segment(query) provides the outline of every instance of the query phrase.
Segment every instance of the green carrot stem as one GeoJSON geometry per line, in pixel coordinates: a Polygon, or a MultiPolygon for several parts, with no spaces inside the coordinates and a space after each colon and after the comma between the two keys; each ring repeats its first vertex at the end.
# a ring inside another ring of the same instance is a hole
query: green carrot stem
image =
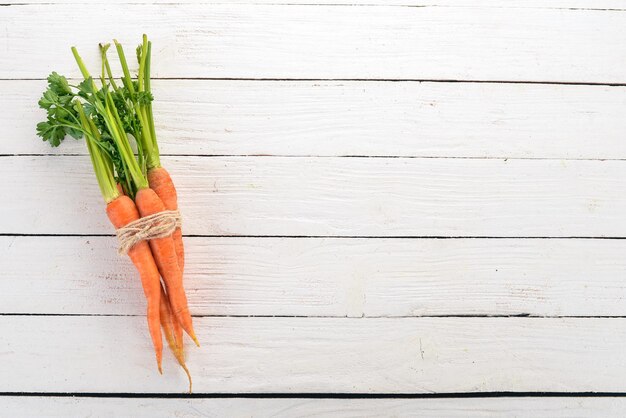
{"type": "Polygon", "coordinates": [[[108,150],[107,150],[100,144],[101,136],[98,129],[95,124],[91,118],[87,118],[97,146],[98,146],[103,153],[107,155],[106,160],[108,164],[108,171],[112,174],[114,171],[114,165],[108,150]]]}
{"type": "Polygon", "coordinates": [[[123,49],[122,45],[116,40],[114,40],[122,68],[124,75],[123,81],[124,85],[128,88],[129,92],[133,95],[135,94],[135,90],[133,85],[132,80],[123,49]]]}
{"type": "Polygon", "coordinates": [[[78,53],[76,47],[72,46],[74,47],[71,47],[71,50],[77,63],[82,74],[85,79],[89,79],[90,75],[82,59],[78,53]]]}
{"type": "Polygon", "coordinates": [[[138,189],[142,189],[148,187],[148,182],[143,174],[132,150],[121,121],[114,104],[110,92],[107,92],[106,97],[106,106],[105,110],[108,117],[104,119],[109,121],[107,124],[121,156],[126,165],[128,172],[132,178],[134,184],[138,189]]]}
{"type": "MultiPolygon", "coordinates": [[[[89,79],[91,76],[77,50],[76,47],[71,47],[71,50],[77,63],[82,74],[84,78],[85,79],[89,79]]],[[[95,83],[92,78],[92,85],[94,92],[97,91],[97,87],[95,83]]]]}
{"type": "Polygon", "coordinates": [[[103,67],[102,71],[103,75],[102,78],[104,79],[105,72],[112,87],[114,91],[118,91],[118,87],[115,82],[108,60],[107,56],[107,52],[111,44],[100,44],[101,53],[102,67],[103,67]]]}
{"type": "MultiPolygon", "coordinates": [[[[101,152],[92,138],[86,137],[86,143],[90,156],[98,184],[105,202],[108,203],[120,196],[116,186],[116,182],[111,169],[111,164],[106,155],[101,152]]],[[[89,132],[92,137],[99,135],[91,129],[93,125],[89,123],[81,104],[77,102],[76,107],[84,130],[89,132]]]]}
{"type": "MultiPolygon", "coordinates": [[[[122,158],[122,163],[123,169],[126,175],[127,184],[124,188],[126,193],[133,197],[133,190],[128,174],[133,178],[133,182],[138,187],[140,186],[135,182],[136,174],[132,169],[132,162],[136,162],[131,149],[130,158],[128,153],[124,153],[120,146],[120,143],[128,142],[125,133],[122,128],[121,133],[117,131],[112,115],[106,112],[106,107],[101,103],[96,94],[98,90],[96,85],[92,78],[93,94],[93,104],[100,115],[102,115],[106,125],[114,140],[122,158]]],[[[72,46],[72,52],[82,74],[85,79],[91,78],[91,76],[78,52],[76,48],[72,46]]],[[[141,175],[136,180],[141,184],[147,184],[146,178],[141,175]],[[142,178],[144,179],[142,183],[142,178]]],[[[102,86],[108,97],[110,93],[106,92],[106,86],[102,86]]],[[[102,151],[98,149],[98,155],[102,155],[102,151]]],[[[98,164],[103,164],[103,161],[98,164]]],[[[116,193],[118,192],[115,186],[116,193]]],[[[105,195],[105,200],[108,198],[105,195]]]]}
{"type": "Polygon", "coordinates": [[[138,82],[138,88],[140,92],[144,91],[144,72],[146,60],[147,50],[147,38],[145,34],[143,36],[143,40],[140,57],[139,63],[138,82]]]}
{"type": "MultiPolygon", "coordinates": [[[[152,156],[153,166],[149,168],[160,167],[160,154],[158,145],[156,135],[152,111],[152,103],[150,102],[147,106],[147,110],[146,110],[148,122],[150,129],[152,144],[152,156]]],[[[151,93],[150,82],[150,73],[151,51],[151,43],[149,40],[147,43],[146,59],[146,63],[144,69],[144,74],[146,90],[149,93],[151,93]]],[[[144,38],[147,39],[146,35],[144,33],[144,38]]]]}
{"type": "Polygon", "coordinates": [[[150,86],[150,72],[151,46],[151,42],[147,40],[147,37],[144,33],[144,41],[147,41],[146,52],[145,54],[146,56],[145,60],[144,73],[145,91],[149,92],[151,91],[150,86]]]}
{"type": "MultiPolygon", "coordinates": [[[[134,136],[138,143],[138,147],[141,151],[140,165],[144,172],[148,169],[160,166],[160,159],[154,126],[152,119],[152,112],[151,105],[140,104],[132,80],[122,45],[118,42],[114,40],[124,75],[122,80],[129,93],[136,114],[141,128],[140,136],[136,131],[134,136]]],[[[138,85],[137,89],[139,93],[149,92],[150,84],[149,80],[150,52],[151,47],[146,35],[143,35],[142,44],[137,50],[137,56],[139,64],[139,70],[137,79],[138,85]]]]}

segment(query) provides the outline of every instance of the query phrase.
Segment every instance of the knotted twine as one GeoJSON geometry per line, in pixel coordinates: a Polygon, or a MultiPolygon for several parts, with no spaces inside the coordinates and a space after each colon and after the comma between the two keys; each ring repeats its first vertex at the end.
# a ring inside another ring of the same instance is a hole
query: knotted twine
{"type": "Polygon", "coordinates": [[[131,248],[140,241],[161,238],[171,235],[177,227],[181,227],[182,223],[181,215],[179,211],[166,210],[141,218],[130,223],[116,231],[119,243],[118,253],[125,256],[131,248]]]}

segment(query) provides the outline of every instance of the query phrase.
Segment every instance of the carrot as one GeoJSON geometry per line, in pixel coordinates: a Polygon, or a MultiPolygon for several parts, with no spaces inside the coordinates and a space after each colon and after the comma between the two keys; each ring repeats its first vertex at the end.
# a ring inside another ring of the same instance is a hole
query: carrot
{"type": "MultiPolygon", "coordinates": [[[[147,178],[150,186],[164,203],[166,209],[174,211],[178,210],[177,195],[176,189],[172,180],[167,170],[162,167],[153,167],[147,171],[147,178]]],[[[180,228],[176,228],[172,235],[174,242],[179,266],[182,272],[184,270],[184,247],[182,239],[182,233],[180,228]]]]}
{"type": "MultiPolygon", "coordinates": [[[[166,339],[172,351],[176,349],[180,351],[181,358],[176,357],[188,374],[189,373],[184,364],[184,353],[183,330],[178,320],[171,315],[171,309],[169,300],[162,290],[160,303],[161,319],[162,326],[166,335],[166,339]],[[167,322],[168,329],[166,330],[166,326],[164,323],[164,309],[167,309],[167,317],[171,318],[167,322]],[[173,338],[172,342],[167,338],[173,338]],[[171,336],[167,334],[171,332],[171,336]]],[[[117,187],[118,192],[122,195],[124,194],[122,186],[118,182],[117,187]]],[[[180,253],[177,247],[177,254],[179,262],[185,257],[181,257],[182,252],[182,248],[180,253]]],[[[182,234],[180,237],[180,245],[182,246],[182,234]]],[[[181,228],[176,228],[179,233],[181,228]]],[[[176,238],[173,236],[176,246],[176,238]]],[[[173,211],[177,209],[169,209],[173,211]]],[[[176,204],[176,199],[173,200],[176,204]]],[[[176,192],[174,189],[174,195],[176,192]]],[[[169,179],[169,174],[167,176],[169,179]]]]}
{"type": "MultiPolygon", "coordinates": [[[[81,126],[86,137],[86,143],[99,187],[106,204],[106,212],[111,222],[116,229],[122,228],[134,221],[139,219],[139,214],[136,206],[132,199],[120,193],[118,185],[113,174],[113,163],[107,154],[103,152],[96,142],[102,138],[91,120],[86,115],[81,104],[76,103],[75,107],[81,126]]],[[[129,256],[139,273],[147,303],[147,319],[149,330],[154,348],[159,372],[162,373],[162,356],[163,346],[160,325],[160,274],[147,241],[141,241],[133,246],[128,252],[129,256]]]]}
{"type": "MultiPolygon", "coordinates": [[[[177,210],[177,202],[176,191],[169,175],[165,169],[161,168],[148,171],[148,180],[151,187],[163,202],[167,210],[177,210]],[[167,184],[168,180],[171,186],[171,193],[166,191],[169,187],[167,184]]],[[[178,320],[172,317],[171,324],[175,346],[181,351],[183,361],[184,361],[183,340],[183,330],[178,320]]],[[[177,258],[181,269],[184,262],[184,251],[182,241],[182,233],[178,227],[172,235],[176,249],[177,258]]],[[[161,302],[161,308],[163,311],[165,305],[171,317],[171,308],[169,300],[166,296],[164,300],[165,293],[162,291],[161,302]]],[[[118,187],[121,193],[121,187],[118,187]]]]}
{"type": "MultiPolygon", "coordinates": [[[[124,73],[122,88],[114,82],[106,56],[107,45],[101,45],[102,64],[102,88],[98,89],[76,49],[72,46],[72,53],[85,80],[78,85],[70,85],[65,77],[53,72],[48,79],[48,89],[38,104],[47,111],[47,120],[37,125],[37,134],[54,146],[58,146],[67,134],[77,138],[84,136],[99,187],[105,202],[107,215],[117,230],[139,219],[168,209],[177,210],[176,192],[166,171],[160,168],[159,154],[152,114],[149,70],[151,45],[144,34],[142,46],[138,49],[139,69],[136,83],[132,80],[120,45],[116,43],[124,73]],[[163,200],[150,188],[147,173],[154,169],[152,180],[163,200]],[[129,142],[129,135],[137,141],[136,155],[129,142]],[[86,112],[83,106],[89,106],[90,111],[86,112]]],[[[162,355],[163,347],[161,326],[171,349],[188,376],[191,390],[191,377],[184,361],[182,334],[183,328],[198,345],[182,282],[182,269],[184,261],[181,232],[179,228],[174,234],[176,241],[171,236],[138,242],[127,252],[139,273],[147,302],[147,320],[159,370],[162,374],[162,355]],[[165,292],[161,286],[160,275],[164,279],[165,292]]]]}
{"type": "MultiPolygon", "coordinates": [[[[174,315],[184,330],[194,341],[199,347],[199,343],[193,330],[192,319],[188,307],[183,285],[183,276],[178,264],[174,243],[171,236],[148,240],[156,263],[166,285],[166,289],[174,315]]],[[[165,207],[162,201],[151,188],[145,187],[139,189],[135,196],[135,202],[142,217],[149,216],[164,211],[165,207]]]]}
{"type": "MultiPolygon", "coordinates": [[[[141,166],[136,159],[127,137],[123,124],[110,92],[105,92],[104,104],[96,103],[98,111],[105,115],[104,121],[124,165],[124,169],[136,191],[133,196],[141,217],[149,216],[166,210],[162,201],[150,187],[148,181],[144,175],[141,166]]],[[[150,239],[149,244],[159,271],[165,283],[172,307],[174,315],[180,323],[182,327],[198,346],[200,346],[193,329],[192,319],[188,309],[186,296],[184,292],[182,271],[179,267],[172,235],[166,237],[150,239]]],[[[83,75],[88,79],[88,73],[85,69],[83,75]]],[[[77,61],[81,62],[78,56],[77,61]]]]}
{"type": "MultiPolygon", "coordinates": [[[[190,394],[191,392],[191,378],[184,362],[184,358],[182,350],[184,346],[176,344],[178,341],[182,341],[182,329],[176,320],[172,320],[168,299],[162,288],[161,289],[159,307],[161,325],[167,341],[171,349],[181,365],[185,370],[190,380],[190,394]],[[174,324],[173,329],[177,336],[179,332],[181,337],[175,337],[172,331],[172,324],[174,324]],[[180,359],[179,356],[178,351],[180,351],[180,359]]],[[[122,185],[118,183],[117,189],[121,197],[124,194],[122,185]]],[[[160,278],[159,281],[159,288],[160,286],[160,278]]],[[[156,265],[153,260],[153,264],[156,265]]]]}
{"type": "Polygon", "coordinates": [[[192,393],[192,379],[189,371],[185,363],[182,346],[178,346],[173,329],[173,324],[176,323],[176,319],[172,315],[167,296],[161,287],[160,310],[160,316],[161,324],[165,337],[170,349],[181,366],[187,375],[189,382],[189,393],[192,393]]]}
{"type": "MultiPolygon", "coordinates": [[[[161,167],[159,150],[152,112],[150,81],[151,44],[148,40],[146,35],[143,35],[143,42],[137,49],[137,55],[139,66],[136,85],[130,82],[131,77],[122,46],[115,40],[115,44],[124,76],[122,80],[128,92],[127,96],[131,98],[133,108],[139,122],[140,129],[135,136],[138,147],[142,152],[142,160],[147,170],[147,184],[161,201],[163,209],[172,210],[178,210],[176,190],[169,174],[165,169],[161,167]]],[[[174,327],[178,339],[182,344],[182,334],[181,327],[199,344],[194,334],[183,288],[182,275],[184,268],[184,250],[181,230],[177,227],[171,236],[175,251],[176,263],[169,259],[170,254],[169,243],[165,243],[167,239],[152,240],[151,244],[155,258],[166,285],[171,305],[174,315],[178,320],[174,327]],[[162,247],[163,253],[155,250],[155,246],[162,247]]],[[[134,182],[138,189],[135,200],[143,217],[156,212],[153,208],[146,207],[140,201],[140,193],[143,188],[138,185],[144,180],[140,175],[133,175],[134,182]]],[[[116,113],[115,104],[111,99],[110,103],[113,113],[116,113]]]]}
{"type": "MultiPolygon", "coordinates": [[[[141,241],[135,245],[129,250],[128,254],[139,273],[143,288],[147,301],[147,317],[149,330],[155,350],[159,372],[162,373],[162,352],[163,346],[160,325],[160,314],[159,310],[160,298],[160,276],[149,246],[146,241],[141,241]]],[[[114,200],[107,204],[106,211],[111,222],[116,229],[121,228],[133,221],[139,219],[139,214],[133,201],[128,196],[119,196],[114,200]]]]}
{"type": "MultiPolygon", "coordinates": [[[[184,355],[184,350],[183,331],[182,327],[179,321],[174,317],[172,321],[174,336],[177,347],[183,352],[183,357],[184,355]]],[[[171,311],[171,305],[168,298],[168,305],[171,311]]]]}

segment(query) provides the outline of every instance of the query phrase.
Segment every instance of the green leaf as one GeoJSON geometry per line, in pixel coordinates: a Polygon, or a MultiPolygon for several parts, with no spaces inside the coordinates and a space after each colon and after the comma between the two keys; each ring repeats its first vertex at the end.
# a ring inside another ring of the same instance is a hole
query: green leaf
{"type": "Polygon", "coordinates": [[[59,95],[71,95],[72,93],[71,89],[67,80],[65,77],[55,72],[52,72],[47,79],[49,85],[49,89],[59,95]]]}
{"type": "Polygon", "coordinates": [[[49,109],[58,102],[58,96],[54,91],[50,90],[46,90],[41,98],[38,103],[40,107],[47,110],[49,109]]]}
{"type": "Polygon", "coordinates": [[[137,93],[137,103],[140,105],[146,105],[150,104],[153,100],[153,95],[149,92],[144,91],[142,92],[137,93]]]}
{"type": "Polygon", "coordinates": [[[97,113],[96,112],[95,106],[90,103],[84,103],[83,105],[83,109],[85,113],[88,117],[93,115],[97,113]]]}
{"type": "Polygon", "coordinates": [[[61,142],[65,136],[65,131],[64,127],[56,125],[54,121],[49,121],[37,123],[37,134],[42,137],[43,140],[49,142],[51,146],[55,147],[59,146],[61,142]]]}
{"type": "Polygon", "coordinates": [[[50,108],[48,111],[48,118],[62,119],[63,120],[67,119],[71,113],[71,111],[62,107],[55,107],[57,106],[50,108]]]}
{"type": "Polygon", "coordinates": [[[88,98],[88,96],[93,94],[94,92],[94,86],[93,79],[90,77],[80,82],[78,86],[79,94],[81,97],[88,98]]]}
{"type": "Polygon", "coordinates": [[[78,129],[66,127],[65,130],[67,134],[76,139],[79,139],[83,137],[83,135],[82,131],[78,130],[78,129]]]}
{"type": "Polygon", "coordinates": [[[38,124],[36,128],[37,133],[44,141],[48,141],[52,147],[59,146],[67,134],[77,139],[82,137],[82,131],[78,123],[78,115],[76,110],[73,105],[73,101],[76,97],[66,78],[53,71],[47,78],[48,86],[38,103],[40,107],[46,110],[47,116],[47,120],[38,124]]]}

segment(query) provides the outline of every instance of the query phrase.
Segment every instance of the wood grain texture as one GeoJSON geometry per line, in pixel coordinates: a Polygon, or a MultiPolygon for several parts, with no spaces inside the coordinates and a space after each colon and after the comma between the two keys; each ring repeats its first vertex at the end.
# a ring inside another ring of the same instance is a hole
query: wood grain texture
{"type": "MultiPolygon", "coordinates": [[[[0,8],[0,144],[0,355],[0,393],[183,393],[187,382],[168,353],[163,377],[156,372],[145,322],[143,300],[133,268],[115,253],[112,234],[81,142],[53,151],[33,137],[34,125],[41,115],[35,104],[50,70],[78,76],[68,46],[76,44],[94,72],[97,67],[97,42],[117,36],[130,53],[144,31],[154,40],[155,110],[166,164],[179,187],[188,251],[187,290],[202,348],[187,350],[197,393],[421,393],[506,391],[625,392],[626,286],[623,282],[625,239],[534,239],[530,237],[626,237],[624,110],[626,2],[567,0],[551,2],[433,0],[429,1],[321,0],[318,5],[303,1],[153,1],[113,0],[96,6],[71,0],[28,0],[0,8]],[[552,318],[488,317],[527,314],[552,318]],[[563,83],[621,84],[617,86],[567,85],[563,83]],[[335,158],[348,155],[385,158],[335,158]]],[[[115,415],[316,415],[523,416],[620,415],[626,398],[353,400],[255,399],[119,399],[0,396],[0,410],[32,416],[115,415]]]]}
{"type": "MultiPolygon", "coordinates": [[[[193,315],[363,316],[502,315],[569,316],[626,316],[626,285],[624,281],[626,240],[597,240],[369,239],[205,238],[189,237],[185,239],[187,259],[184,281],[193,315]]],[[[0,237],[0,264],[4,273],[0,284],[0,313],[32,314],[145,315],[145,302],[137,276],[128,259],[117,256],[114,237],[0,237]]]]}
{"type": "MultiPolygon", "coordinates": [[[[162,159],[177,184],[186,234],[197,235],[374,236],[590,236],[617,237],[626,235],[625,211],[626,165],[623,161],[492,160],[458,159],[220,157],[171,157],[162,159]]],[[[49,156],[45,157],[2,157],[0,167],[0,196],[7,196],[0,210],[0,231],[6,233],[51,234],[110,234],[112,229],[103,213],[104,208],[89,161],[85,156],[49,156]]]]}
{"type": "MultiPolygon", "coordinates": [[[[265,392],[304,393],[415,393],[503,391],[625,391],[626,355],[623,344],[626,334],[626,319],[456,318],[358,318],[204,318],[195,318],[194,325],[203,348],[189,347],[187,356],[194,378],[195,393],[261,393],[265,392]]],[[[0,345],[2,352],[0,392],[184,392],[187,388],[186,378],[168,352],[163,376],[159,376],[152,355],[144,317],[80,317],[0,316],[0,345]]]]}
{"type": "MultiPolygon", "coordinates": [[[[404,6],[409,7],[413,6],[428,7],[464,7],[468,8],[483,7],[508,8],[533,8],[603,10],[614,11],[626,9],[626,3],[622,0],[552,0],[548,2],[537,0],[524,1],[520,0],[473,0],[469,2],[465,0],[316,0],[314,4],[309,0],[232,0],[228,1],[222,0],[178,0],[176,4],[265,4],[274,5],[278,4],[293,5],[338,5],[361,6],[404,6]]],[[[145,3],[152,4],[171,3],[171,0],[93,0],[90,4],[104,3],[109,4],[140,4],[145,3]]],[[[8,1],[4,4],[53,4],[57,5],[82,3],[78,0],[20,0],[18,1],[8,1]]]]}
{"type": "Polygon", "coordinates": [[[36,5],[14,5],[4,9],[4,35],[0,40],[0,78],[43,78],[52,70],[73,75],[79,74],[68,50],[70,45],[77,45],[92,69],[98,68],[98,43],[114,37],[129,45],[135,45],[143,32],[149,33],[154,41],[153,73],[155,77],[178,78],[200,77],[233,78],[445,79],[624,83],[626,79],[622,68],[626,58],[626,43],[621,30],[626,24],[626,13],[578,10],[439,7],[343,7],[316,5],[209,5],[179,4],[107,6],[74,5],[70,8],[49,4],[36,5]],[[51,25],[42,23],[72,21],[72,32],[64,25],[51,25]],[[97,14],[99,19],[75,19],[89,14],[97,14]],[[142,25],[135,24],[140,14],[142,25]]]}
{"type": "MultiPolygon", "coordinates": [[[[155,80],[155,116],[161,152],[165,154],[194,155],[313,155],[330,156],[353,155],[382,156],[540,158],[626,158],[626,118],[622,117],[626,104],[626,88],[601,86],[408,82],[323,82],[176,80],[155,80]]],[[[4,134],[0,139],[0,154],[27,154],[86,153],[84,142],[69,138],[60,148],[53,149],[34,135],[36,123],[45,117],[44,111],[37,108],[37,99],[45,87],[45,81],[0,81],[0,121],[4,134]]]]}
{"type": "Polygon", "coordinates": [[[491,417],[512,416],[516,417],[531,416],[539,418],[554,418],[578,416],[599,417],[619,416],[626,407],[625,398],[512,398],[444,399],[267,399],[254,398],[212,399],[151,399],[64,397],[0,397],[0,409],[13,411],[12,418],[65,418],[69,416],[131,416],[139,418],[179,417],[184,418],[229,416],[233,417],[286,418],[310,416],[331,418],[339,416],[348,418],[396,416],[401,417],[419,417],[464,418],[468,416],[491,417]]]}

